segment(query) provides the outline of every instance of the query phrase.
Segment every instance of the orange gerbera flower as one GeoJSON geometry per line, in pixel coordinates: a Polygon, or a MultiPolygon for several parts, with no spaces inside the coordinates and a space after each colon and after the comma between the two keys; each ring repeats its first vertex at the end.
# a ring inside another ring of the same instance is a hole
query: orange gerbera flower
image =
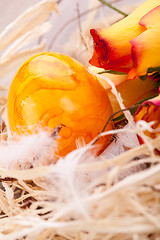
{"type": "MultiPolygon", "coordinates": [[[[87,143],[89,142],[101,132],[108,118],[112,113],[112,108],[108,97],[103,87],[101,86],[96,77],[89,73],[84,66],[75,60],[68,56],[56,53],[46,52],[32,57],[23,64],[18,71],[11,85],[8,98],[8,115],[9,125],[12,133],[17,135],[28,134],[39,131],[39,128],[46,129],[51,133],[53,129],[60,125],[61,127],[57,141],[57,147],[56,154],[59,156],[64,156],[68,153],[76,148],[76,141],[80,139],[87,143]]],[[[96,151],[100,152],[110,143],[110,137],[107,136],[98,140],[99,146],[96,151]]],[[[112,129],[111,122],[105,130],[112,129]]]]}
{"type": "MultiPolygon", "coordinates": [[[[160,93],[158,96],[154,98],[147,101],[143,102],[142,106],[138,108],[138,110],[136,112],[134,117],[135,121],[136,122],[140,120],[143,120],[147,122],[151,122],[154,121],[154,124],[152,126],[153,129],[158,131],[153,132],[145,131],[145,133],[146,135],[152,137],[150,138],[155,138],[156,136],[160,134],[160,93]]],[[[140,142],[143,143],[142,139],[140,139],[140,142]]]]}

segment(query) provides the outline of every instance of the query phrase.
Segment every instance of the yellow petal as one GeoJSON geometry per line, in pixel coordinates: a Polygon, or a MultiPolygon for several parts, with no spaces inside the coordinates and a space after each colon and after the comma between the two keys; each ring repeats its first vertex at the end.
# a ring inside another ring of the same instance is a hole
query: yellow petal
{"type": "MultiPolygon", "coordinates": [[[[137,78],[133,80],[129,80],[127,79],[127,75],[118,75],[107,73],[103,73],[102,75],[110,79],[115,85],[117,90],[121,95],[122,98],[124,102],[125,107],[129,107],[138,102],[146,98],[152,97],[155,93],[154,91],[156,82],[150,79],[146,79],[144,82],[139,78],[137,78]]],[[[113,110],[113,112],[120,110],[120,107],[115,96],[112,92],[111,90],[111,86],[107,83],[107,81],[102,78],[100,74],[98,78],[98,79],[102,85],[105,89],[110,100],[113,110]]],[[[90,71],[97,72],[95,73],[102,71],[102,69],[98,68],[91,66],[93,67],[89,67],[90,71]]]]}
{"type": "Polygon", "coordinates": [[[142,17],[139,23],[142,26],[146,27],[147,29],[151,28],[158,29],[156,28],[160,29],[160,5],[156,7],[150,11],[145,15],[142,17]]]}
{"type": "Polygon", "coordinates": [[[133,76],[141,76],[146,74],[149,67],[156,67],[160,66],[160,29],[149,29],[144,32],[132,40],[130,41],[132,46],[132,55],[134,63],[134,66],[130,73],[128,75],[129,78],[133,78],[133,76]]]}

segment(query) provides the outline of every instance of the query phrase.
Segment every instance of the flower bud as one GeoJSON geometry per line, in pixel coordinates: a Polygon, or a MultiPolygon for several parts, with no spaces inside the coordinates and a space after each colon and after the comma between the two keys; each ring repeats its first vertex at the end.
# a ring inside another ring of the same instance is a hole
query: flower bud
{"type": "Polygon", "coordinates": [[[131,79],[146,74],[149,67],[159,66],[160,57],[158,53],[160,50],[159,42],[160,34],[160,4],[159,0],[147,0],[127,17],[114,24],[107,28],[103,29],[91,29],[91,34],[93,38],[94,44],[94,50],[93,55],[90,61],[92,65],[102,68],[127,73],[129,72],[128,78],[131,79]]]}

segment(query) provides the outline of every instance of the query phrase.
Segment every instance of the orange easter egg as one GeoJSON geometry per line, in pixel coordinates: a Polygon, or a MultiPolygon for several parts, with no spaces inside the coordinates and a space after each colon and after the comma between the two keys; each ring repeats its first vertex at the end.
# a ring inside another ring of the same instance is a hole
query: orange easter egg
{"type": "MultiPolygon", "coordinates": [[[[21,66],[16,74],[10,87],[8,99],[8,119],[11,132],[14,135],[29,135],[42,129],[47,130],[51,134],[55,128],[60,125],[61,127],[59,134],[56,140],[57,144],[57,149],[53,155],[64,156],[73,150],[77,148],[77,142],[80,141],[84,143],[88,143],[101,132],[107,120],[112,113],[112,108],[107,95],[104,89],[100,84],[95,76],[88,72],[86,68],[82,64],[70,57],[57,53],[45,52],[30,58],[21,66]]],[[[97,151],[98,154],[104,150],[110,141],[110,136],[106,136],[98,140],[97,151]]],[[[113,128],[110,122],[105,131],[113,128]]]]}

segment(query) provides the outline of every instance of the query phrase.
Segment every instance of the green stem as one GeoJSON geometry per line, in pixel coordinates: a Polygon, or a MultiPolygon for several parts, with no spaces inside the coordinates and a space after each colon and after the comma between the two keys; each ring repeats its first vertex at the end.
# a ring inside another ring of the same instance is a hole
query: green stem
{"type": "Polygon", "coordinates": [[[104,0],[99,0],[101,3],[116,11],[122,15],[126,17],[129,15],[125,13],[115,7],[114,7],[110,4],[108,3],[104,0]]]}
{"type": "Polygon", "coordinates": [[[106,73],[118,75],[127,75],[127,73],[119,72],[120,71],[107,70],[103,70],[105,71],[98,72],[98,74],[102,74],[106,73]]]}

